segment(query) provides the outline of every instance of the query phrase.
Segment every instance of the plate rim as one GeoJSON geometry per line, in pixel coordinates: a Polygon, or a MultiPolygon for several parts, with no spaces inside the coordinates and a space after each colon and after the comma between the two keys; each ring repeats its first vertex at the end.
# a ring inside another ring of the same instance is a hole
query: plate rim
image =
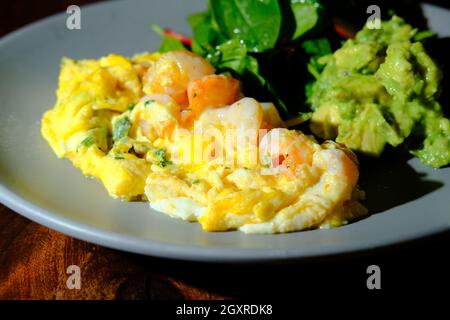
{"type": "MultiPolygon", "coordinates": [[[[241,263],[272,262],[302,260],[309,260],[346,254],[361,253],[396,246],[450,230],[449,226],[444,225],[440,228],[434,228],[415,233],[414,236],[395,236],[386,241],[380,238],[370,244],[362,245],[356,241],[349,245],[336,248],[328,248],[324,246],[319,250],[302,252],[294,250],[209,247],[203,247],[196,245],[184,245],[161,242],[132,236],[91,226],[57,214],[31,202],[21,197],[0,183],[0,202],[15,212],[39,224],[74,238],[113,249],[149,256],[179,260],[202,262],[225,263],[241,263]]],[[[257,236],[275,236],[271,234],[257,236]]]]}

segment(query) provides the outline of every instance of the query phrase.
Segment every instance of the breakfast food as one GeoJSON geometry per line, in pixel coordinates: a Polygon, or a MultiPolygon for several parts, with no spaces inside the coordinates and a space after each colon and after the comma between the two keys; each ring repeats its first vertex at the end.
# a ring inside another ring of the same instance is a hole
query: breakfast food
{"type": "MultiPolygon", "coordinates": [[[[445,109],[445,97],[439,97],[442,90],[442,73],[440,67],[427,51],[427,45],[435,40],[436,35],[428,29],[420,31],[390,12],[386,21],[372,15],[364,25],[354,25],[338,16],[330,19],[336,9],[340,12],[346,2],[316,0],[283,2],[274,0],[251,2],[244,6],[233,5],[233,1],[211,1],[206,11],[191,16],[187,19],[192,28],[192,39],[177,35],[172,31],[164,33],[160,50],[183,47],[205,57],[221,72],[230,72],[242,81],[244,92],[258,99],[273,101],[288,124],[296,124],[309,121],[309,128],[316,137],[323,139],[332,139],[358,153],[375,158],[381,157],[385,150],[391,150],[398,154],[412,154],[426,165],[436,168],[447,167],[450,163],[450,120],[445,109]]],[[[353,1],[348,7],[359,8],[353,1]]],[[[445,63],[445,58],[442,54],[440,63],[445,63]]],[[[388,7],[383,8],[385,14],[390,11],[388,7]]]]}
{"type": "Polygon", "coordinates": [[[115,54],[96,60],[79,60],[63,59],[55,107],[44,114],[42,121],[42,134],[58,157],[67,158],[87,176],[95,177],[102,181],[111,197],[127,200],[148,200],[154,209],[188,221],[199,221],[205,231],[221,231],[238,229],[246,233],[280,233],[320,227],[335,227],[366,214],[367,210],[359,203],[364,194],[357,189],[358,165],[355,155],[343,145],[328,141],[320,144],[311,137],[285,127],[273,103],[262,103],[241,94],[239,82],[228,75],[216,74],[213,66],[206,59],[187,51],[172,51],[165,53],[142,53],[129,59],[115,54]]]}
{"type": "Polygon", "coordinates": [[[326,66],[314,86],[311,100],[314,112],[311,121],[311,129],[316,135],[326,139],[334,139],[354,150],[376,157],[380,156],[387,144],[396,147],[404,143],[407,138],[415,136],[421,143],[419,147],[411,150],[423,163],[437,168],[450,164],[450,120],[444,117],[442,107],[437,101],[442,76],[441,71],[425,50],[421,42],[416,39],[417,30],[395,15],[390,21],[381,21],[381,28],[373,30],[366,27],[358,33],[354,39],[347,40],[343,46],[331,55],[323,57],[320,62],[326,66]]]}

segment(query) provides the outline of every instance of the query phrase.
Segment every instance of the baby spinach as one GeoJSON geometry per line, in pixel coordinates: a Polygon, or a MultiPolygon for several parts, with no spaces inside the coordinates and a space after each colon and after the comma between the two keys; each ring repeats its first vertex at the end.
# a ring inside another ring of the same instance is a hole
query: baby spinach
{"type": "Polygon", "coordinates": [[[221,33],[213,19],[212,15],[209,11],[192,15],[187,19],[192,28],[194,35],[192,46],[192,51],[203,56],[209,52],[214,51],[214,47],[219,44],[228,40],[221,33]]]}
{"type": "Polygon", "coordinates": [[[160,52],[167,52],[177,50],[186,50],[186,48],[179,40],[166,36],[164,36],[163,40],[159,49],[160,52]]]}
{"type": "Polygon", "coordinates": [[[248,93],[251,96],[255,96],[260,95],[262,91],[268,91],[272,100],[285,111],[288,111],[285,105],[273,89],[270,83],[262,74],[260,70],[259,61],[254,56],[250,55],[245,45],[238,39],[234,38],[216,47],[214,52],[210,53],[206,56],[217,69],[218,72],[228,72],[242,81],[244,91],[248,93]]]}
{"type": "Polygon", "coordinates": [[[181,41],[172,37],[170,37],[164,34],[164,30],[159,26],[153,23],[152,27],[153,31],[162,37],[162,41],[159,48],[159,51],[163,53],[166,52],[176,50],[186,50],[186,48],[181,41]]]}
{"type": "Polygon", "coordinates": [[[316,28],[325,12],[319,0],[210,0],[208,10],[188,17],[193,33],[191,45],[187,47],[185,42],[171,45],[166,41],[167,33],[159,27],[154,27],[155,31],[165,38],[160,51],[164,52],[171,49],[178,49],[183,46],[208,59],[219,73],[228,73],[241,81],[244,94],[265,101],[273,101],[285,117],[297,116],[299,111],[311,111],[304,107],[305,98],[301,88],[309,87],[315,79],[307,72],[310,67],[321,72],[318,58],[331,52],[328,40],[317,32],[320,28],[316,28]]]}
{"type": "Polygon", "coordinates": [[[331,54],[332,50],[329,41],[325,38],[318,38],[316,39],[307,40],[302,43],[302,47],[305,51],[311,57],[310,64],[320,73],[325,66],[317,61],[322,57],[331,54]]]}
{"type": "Polygon", "coordinates": [[[323,12],[323,8],[319,2],[315,0],[290,0],[290,4],[295,20],[295,29],[293,37],[293,41],[306,33],[310,30],[314,28],[323,12]]]}
{"type": "Polygon", "coordinates": [[[278,38],[281,25],[281,10],[277,0],[261,0],[257,1],[239,0],[223,0],[219,1],[210,1],[210,8],[216,22],[220,29],[227,38],[236,38],[244,42],[250,52],[262,52],[274,47],[278,38]]]}

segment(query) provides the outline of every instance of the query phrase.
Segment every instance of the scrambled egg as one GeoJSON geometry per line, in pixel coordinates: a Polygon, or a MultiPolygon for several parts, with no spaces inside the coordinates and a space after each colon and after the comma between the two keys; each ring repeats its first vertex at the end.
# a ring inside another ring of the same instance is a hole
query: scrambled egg
{"type": "Polygon", "coordinates": [[[86,175],[101,180],[111,197],[127,200],[148,200],[153,208],[174,217],[199,222],[205,231],[221,231],[238,229],[246,233],[280,233],[319,227],[326,228],[338,226],[368,213],[359,202],[364,194],[357,189],[358,169],[356,157],[348,150],[332,142],[319,145],[314,139],[299,132],[283,128],[283,123],[274,105],[243,97],[237,80],[221,75],[214,75],[214,69],[206,60],[187,51],[176,51],[163,54],[145,53],[129,58],[114,54],[100,59],[75,61],[66,58],[62,61],[56,105],[42,117],[42,134],[59,158],[67,158],[86,175]],[[243,131],[245,140],[238,138],[243,131]],[[277,148],[273,148],[273,141],[277,141],[277,148]]]}

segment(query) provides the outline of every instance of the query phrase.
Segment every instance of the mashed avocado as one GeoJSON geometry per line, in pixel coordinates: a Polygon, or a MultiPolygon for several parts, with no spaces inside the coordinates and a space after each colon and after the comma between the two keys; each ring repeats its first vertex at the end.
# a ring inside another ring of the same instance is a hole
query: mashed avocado
{"type": "Polygon", "coordinates": [[[310,126],[315,134],[326,139],[334,139],[357,151],[377,157],[381,154],[387,144],[396,147],[404,143],[409,136],[420,142],[420,148],[410,151],[424,163],[436,168],[450,164],[450,120],[443,116],[442,109],[436,100],[441,78],[440,70],[424,50],[423,45],[415,40],[418,31],[395,15],[390,21],[383,21],[380,29],[363,29],[356,35],[355,39],[347,40],[342,47],[331,55],[321,58],[320,63],[324,64],[325,68],[315,83],[310,101],[314,111],[310,126]]]}

